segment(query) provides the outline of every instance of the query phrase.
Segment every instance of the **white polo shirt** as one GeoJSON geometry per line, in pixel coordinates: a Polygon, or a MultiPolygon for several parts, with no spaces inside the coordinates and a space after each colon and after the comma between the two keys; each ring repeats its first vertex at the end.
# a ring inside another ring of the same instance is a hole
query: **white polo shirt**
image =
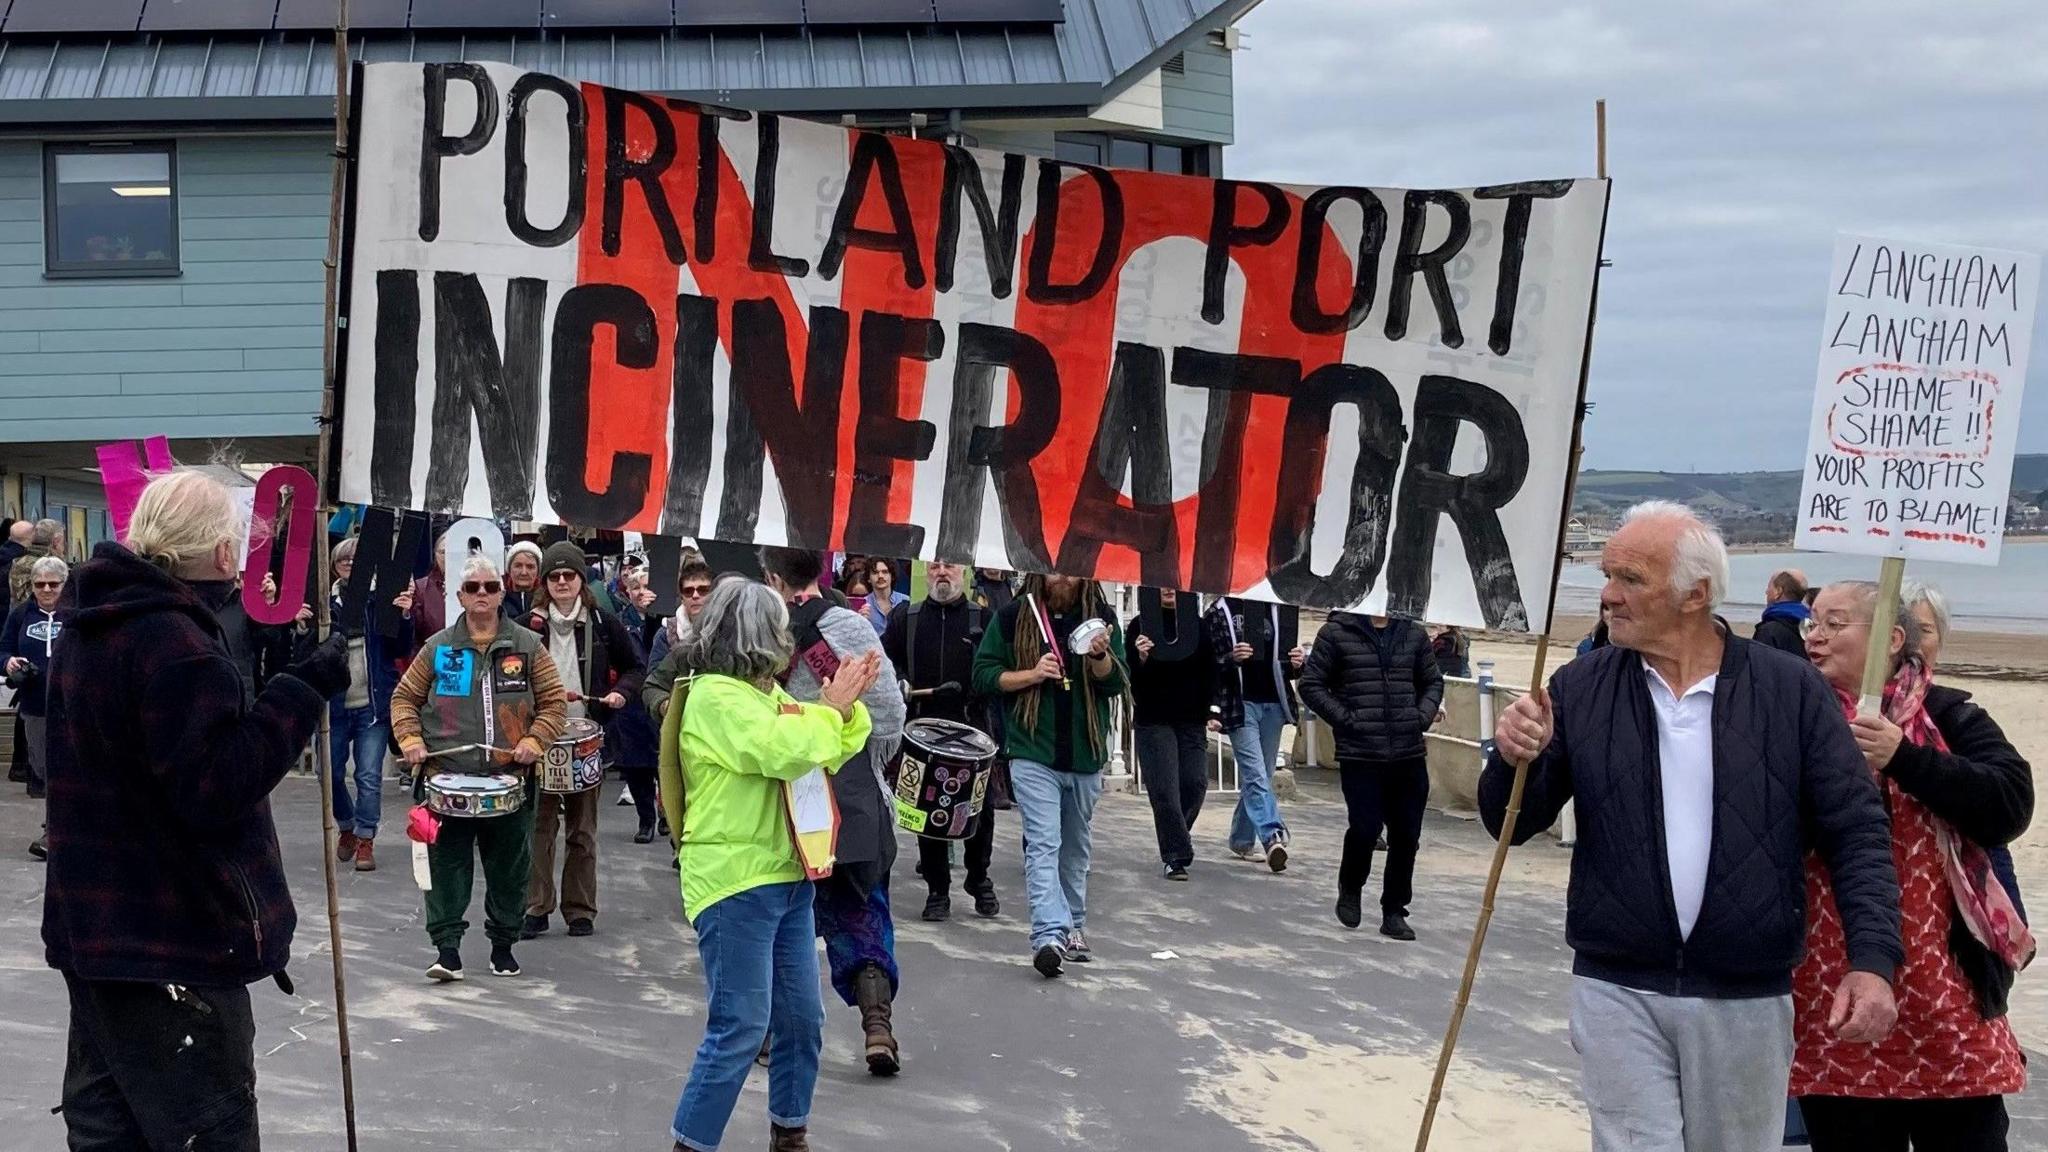
{"type": "Polygon", "coordinates": [[[1712,710],[1717,675],[1709,675],[1679,697],[1647,660],[1642,664],[1656,715],[1664,829],[1668,871],[1682,939],[1689,937],[1701,909],[1708,869],[1713,826],[1713,763],[1712,710]]]}

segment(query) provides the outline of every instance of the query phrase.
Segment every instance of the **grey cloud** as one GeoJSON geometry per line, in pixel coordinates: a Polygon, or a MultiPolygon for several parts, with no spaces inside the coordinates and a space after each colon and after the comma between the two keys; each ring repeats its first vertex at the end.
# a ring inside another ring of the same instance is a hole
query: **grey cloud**
{"type": "MultiPolygon", "coordinates": [[[[1592,101],[1610,100],[1610,170],[1616,182],[1594,362],[1587,462],[1600,467],[1792,468],[1804,443],[1830,252],[1839,231],[2048,252],[2048,18],[2038,0],[1965,0],[1937,7],[1892,0],[1649,4],[1618,0],[1555,6],[1505,0],[1267,0],[1242,22],[1246,49],[1236,57],[1237,140],[1224,159],[1229,174],[1305,183],[1453,186],[1593,172],[1592,101]]],[[[2037,320],[2021,451],[2048,451],[2048,313],[2037,320]]]]}

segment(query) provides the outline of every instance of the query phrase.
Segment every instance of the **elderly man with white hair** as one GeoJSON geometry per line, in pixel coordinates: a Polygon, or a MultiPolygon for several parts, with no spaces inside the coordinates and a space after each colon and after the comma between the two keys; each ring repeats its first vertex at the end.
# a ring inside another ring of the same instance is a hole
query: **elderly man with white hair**
{"type": "Polygon", "coordinates": [[[1552,825],[1566,802],[1575,800],[1579,835],[1569,885],[1566,935],[1575,953],[1570,1037],[1580,1057],[1595,1152],[1760,1152],[1780,1145],[1792,1044],[1792,973],[1805,949],[1805,857],[1816,850],[1831,876],[1847,939],[1848,971],[1834,991],[1828,1024],[1844,1041],[1876,1042],[1897,1017],[1890,981],[1903,958],[1897,885],[1885,808],[1832,690],[1809,663],[1731,634],[1715,614],[1728,580],[1726,550],[1719,536],[1682,505],[1653,501],[1630,510],[1601,557],[1611,646],[1579,658],[1503,712],[1478,792],[1488,830],[1522,843],[1552,825]],[[1527,792],[1515,827],[1502,829],[1515,766],[1527,766],[1527,792]]]}

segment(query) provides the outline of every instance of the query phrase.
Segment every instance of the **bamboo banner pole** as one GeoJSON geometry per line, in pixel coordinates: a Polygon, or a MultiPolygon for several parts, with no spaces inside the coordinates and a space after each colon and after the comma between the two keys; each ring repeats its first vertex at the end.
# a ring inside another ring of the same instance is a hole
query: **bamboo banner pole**
{"type": "MultiPolygon", "coordinates": [[[[1495,907],[1495,900],[1523,799],[1527,778],[1527,764],[1516,767],[1499,837],[1496,842],[1482,896],[1481,906],[1463,969],[1460,985],[1439,1053],[1415,1146],[1417,1152],[1426,1152],[1451,1061],[1476,978],[1478,966],[1495,907]]],[[[1604,257],[1597,259],[1580,379],[1575,403],[1568,470],[1561,503],[1546,613],[1537,641],[1530,691],[1540,693],[1546,664],[1579,465],[1583,450],[1583,432],[1594,324],[1597,318],[1599,270],[1605,263],[1604,257]]],[[[1606,104],[1603,98],[1595,104],[1597,176],[1606,179],[1606,104]]],[[[1604,253],[1604,223],[1600,250],[1604,253]]]]}
{"type": "Polygon", "coordinates": [[[1865,664],[1862,677],[1858,714],[1864,716],[1880,715],[1884,686],[1889,677],[1891,658],[1888,639],[1895,624],[1905,565],[1905,558],[1893,556],[1882,560],[1865,664]]]}
{"type": "MultiPolygon", "coordinates": [[[[334,31],[335,119],[328,246],[325,265],[324,387],[317,448],[316,485],[323,494],[328,478],[335,408],[339,283],[349,162],[350,115],[349,0],[337,0],[334,31]]],[[[333,772],[328,708],[321,709],[314,750],[321,807],[324,874],[347,1151],[356,1152],[358,1146],[335,850],[338,838],[333,799],[333,772]]],[[[331,554],[323,527],[316,535],[314,592],[316,637],[324,643],[330,631],[331,554]]],[[[315,495],[306,509],[295,496],[294,515],[311,514],[324,523],[331,511],[322,495],[315,495]]]]}

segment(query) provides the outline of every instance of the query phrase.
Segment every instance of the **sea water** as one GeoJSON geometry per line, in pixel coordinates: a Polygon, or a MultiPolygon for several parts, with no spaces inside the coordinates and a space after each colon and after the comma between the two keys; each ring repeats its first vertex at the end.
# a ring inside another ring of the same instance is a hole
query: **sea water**
{"type": "MultiPolygon", "coordinates": [[[[1908,562],[1907,579],[1917,579],[1937,585],[1949,598],[1954,628],[1965,631],[2048,634],[2048,541],[2006,542],[1998,566],[1908,562]]],[[[1731,583],[1722,614],[1732,619],[1752,619],[1762,611],[1765,585],[1773,574],[1788,567],[1803,570],[1810,581],[1822,584],[1838,580],[1878,578],[1879,558],[1821,553],[1778,552],[1734,555],[1730,557],[1731,583]]],[[[1602,578],[1596,561],[1567,564],[1560,586],[1558,612],[1569,615],[1595,615],[1602,578]]]]}

